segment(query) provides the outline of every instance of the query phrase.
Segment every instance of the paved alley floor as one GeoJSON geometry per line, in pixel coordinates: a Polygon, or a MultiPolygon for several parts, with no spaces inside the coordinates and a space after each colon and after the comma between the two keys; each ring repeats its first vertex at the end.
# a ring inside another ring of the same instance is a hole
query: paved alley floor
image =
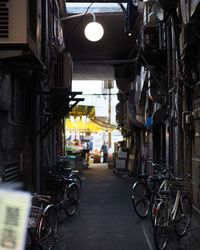
{"type": "MultiPolygon", "coordinates": [[[[60,247],[56,247],[55,249],[67,250],[154,250],[155,248],[153,238],[153,229],[149,219],[142,220],[137,217],[134,212],[132,206],[130,193],[133,182],[133,178],[126,175],[122,176],[117,176],[114,174],[112,169],[108,169],[107,164],[94,164],[84,171],[84,177],[81,201],[79,209],[76,215],[59,223],[59,237],[60,247]]],[[[181,241],[173,236],[166,250],[195,250],[200,249],[200,230],[199,223],[194,221],[188,234],[181,239],[181,241]]]]}

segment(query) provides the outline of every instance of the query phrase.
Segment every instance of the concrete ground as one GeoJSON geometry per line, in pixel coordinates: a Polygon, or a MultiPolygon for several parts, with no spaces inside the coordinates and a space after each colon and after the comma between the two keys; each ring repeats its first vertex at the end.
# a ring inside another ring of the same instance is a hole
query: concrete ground
{"type": "MultiPolygon", "coordinates": [[[[81,201],[79,209],[76,215],[68,219],[62,220],[59,224],[59,245],[55,246],[55,249],[68,250],[150,250],[154,250],[155,248],[153,237],[153,229],[149,218],[142,220],[137,217],[133,211],[130,194],[133,181],[133,178],[125,174],[118,176],[114,174],[112,169],[108,169],[107,164],[94,164],[84,171],[83,187],[81,201]]],[[[188,234],[180,240],[173,233],[170,237],[169,243],[166,250],[200,250],[200,220],[199,216],[195,214],[188,234]]]]}

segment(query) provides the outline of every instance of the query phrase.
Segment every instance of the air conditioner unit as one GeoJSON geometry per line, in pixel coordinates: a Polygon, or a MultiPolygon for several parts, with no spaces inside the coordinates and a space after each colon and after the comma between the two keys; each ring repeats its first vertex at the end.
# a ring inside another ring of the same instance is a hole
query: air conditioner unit
{"type": "Polygon", "coordinates": [[[156,23],[158,24],[148,24],[144,25],[142,35],[142,40],[141,51],[143,55],[142,61],[142,63],[150,65],[158,65],[163,64],[161,65],[166,65],[167,61],[166,39],[165,27],[163,27],[161,23],[156,23]],[[143,59],[144,57],[145,59],[144,61],[143,59]]]}
{"type": "Polygon", "coordinates": [[[63,58],[64,56],[63,61],[63,83],[64,87],[70,89],[68,90],[72,90],[72,84],[73,68],[73,61],[70,54],[68,53],[64,53],[63,58]]]}
{"type": "Polygon", "coordinates": [[[165,27],[163,22],[162,21],[164,17],[164,13],[160,5],[158,0],[154,1],[149,1],[145,3],[144,12],[144,23],[142,35],[143,45],[143,50],[155,51],[159,51],[165,49],[166,49],[165,27]]]}
{"type": "Polygon", "coordinates": [[[54,65],[54,78],[53,87],[56,88],[65,88],[71,91],[72,89],[72,82],[73,66],[73,62],[70,53],[60,52],[58,52],[56,57],[56,61],[54,65]]]}
{"type": "Polygon", "coordinates": [[[0,17],[0,50],[1,48],[0,58],[4,58],[22,55],[27,54],[34,54],[40,60],[41,52],[41,0],[37,0],[33,1],[29,0],[1,0],[0,17]]]}
{"type": "Polygon", "coordinates": [[[161,50],[165,49],[166,45],[165,36],[161,22],[156,24],[148,24],[144,25],[143,30],[143,49],[146,50],[161,50]]]}

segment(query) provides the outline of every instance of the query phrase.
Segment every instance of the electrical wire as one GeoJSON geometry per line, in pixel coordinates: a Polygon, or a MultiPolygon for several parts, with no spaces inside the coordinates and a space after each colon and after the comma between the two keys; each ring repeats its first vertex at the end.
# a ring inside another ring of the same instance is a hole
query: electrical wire
{"type": "Polygon", "coordinates": [[[199,79],[195,82],[192,77],[191,72],[189,72],[189,68],[191,68],[186,66],[182,58],[181,52],[180,51],[179,34],[178,29],[179,31],[178,22],[178,17],[176,11],[174,11],[171,13],[171,17],[173,21],[173,23],[172,21],[174,27],[175,37],[176,49],[178,61],[179,71],[179,78],[180,80],[183,84],[184,85],[189,88],[192,89],[200,85],[200,83],[199,79]],[[186,83],[188,82],[193,82],[190,84],[186,83]],[[188,71],[188,72],[186,71],[187,69],[188,71]],[[185,71],[184,69],[185,67],[185,71]]]}
{"type": "Polygon", "coordinates": [[[90,8],[93,4],[95,2],[92,2],[87,8],[84,14],[82,14],[84,15],[80,17],[80,18],[74,25],[68,33],[69,38],[70,36],[79,25],[85,16],[88,12],[90,8]]]}
{"type": "MultiPolygon", "coordinates": [[[[152,67],[148,64],[147,60],[143,54],[142,54],[141,50],[138,46],[138,41],[145,43],[145,42],[142,38],[141,34],[143,30],[144,26],[144,25],[139,29],[141,30],[137,30],[138,35],[136,39],[137,42],[135,47],[132,50],[129,55],[130,56],[132,55],[135,50],[137,50],[138,55],[142,58],[145,64],[145,65],[141,63],[140,65],[142,66],[151,72],[153,78],[158,86],[160,91],[163,92],[164,95],[167,95],[167,92],[163,91],[163,88],[159,83],[157,78],[161,78],[159,79],[162,83],[163,80],[169,76],[169,74],[167,68],[162,66],[163,71],[167,72],[163,75],[162,73],[162,75],[154,71],[153,71],[152,67]]],[[[174,79],[167,85],[171,88],[168,89],[168,93],[172,93],[175,89],[175,79],[174,79]]],[[[151,3],[150,10],[152,9],[155,2],[155,0],[151,3]]],[[[162,23],[166,23],[166,16],[165,18],[165,22],[163,19],[162,23]]],[[[167,20],[169,18],[169,14],[168,16],[167,20]]]]}
{"type": "Polygon", "coordinates": [[[127,12],[125,8],[122,3],[118,2],[117,3],[121,8],[125,17],[127,17],[127,12]]]}
{"type": "Polygon", "coordinates": [[[113,93],[115,94],[110,93],[112,94],[106,93],[95,93],[91,94],[83,94],[81,95],[88,96],[115,96],[119,94],[117,93],[113,93]]]}
{"type": "Polygon", "coordinates": [[[140,55],[145,64],[144,68],[145,66],[151,73],[152,77],[156,83],[157,87],[158,85],[159,91],[162,93],[160,94],[167,95],[167,92],[163,90],[163,88],[160,83],[156,76],[155,72],[151,69],[153,68],[149,66],[147,61],[146,59],[140,51],[138,48],[138,52],[140,55]]]}

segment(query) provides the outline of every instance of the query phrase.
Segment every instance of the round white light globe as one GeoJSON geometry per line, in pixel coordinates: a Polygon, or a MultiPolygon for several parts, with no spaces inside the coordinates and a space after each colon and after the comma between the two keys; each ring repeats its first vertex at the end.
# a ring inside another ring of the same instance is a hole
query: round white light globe
{"type": "Polygon", "coordinates": [[[104,29],[103,29],[102,25],[96,22],[92,22],[88,24],[85,28],[84,33],[87,39],[94,42],[97,41],[99,41],[102,37],[104,33],[104,29]]]}

